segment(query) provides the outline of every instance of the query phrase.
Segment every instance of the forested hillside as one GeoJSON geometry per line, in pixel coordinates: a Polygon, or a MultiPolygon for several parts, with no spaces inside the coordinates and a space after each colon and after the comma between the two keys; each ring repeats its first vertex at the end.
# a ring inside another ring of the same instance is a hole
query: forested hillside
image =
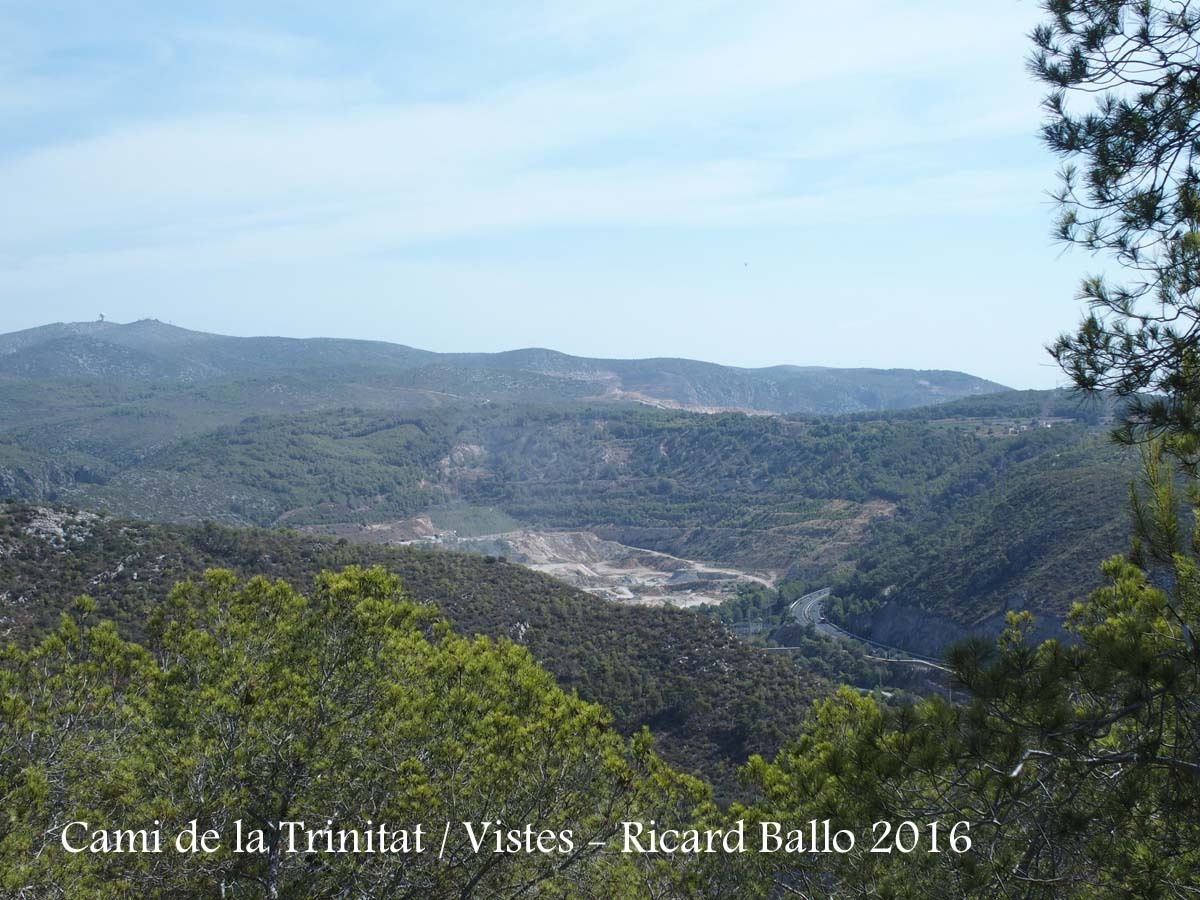
{"type": "Polygon", "coordinates": [[[1032,610],[1038,615],[1037,635],[1059,635],[1061,621],[1074,601],[1100,582],[1096,561],[1128,548],[1129,519],[1127,486],[1136,476],[1136,455],[1101,441],[1060,447],[1048,452],[1032,452],[1029,446],[1001,456],[983,456],[951,477],[935,491],[912,502],[882,527],[874,529],[849,566],[836,579],[832,615],[854,632],[922,653],[937,655],[969,633],[995,635],[1009,610],[1032,610]]]}
{"type": "Polygon", "coordinates": [[[242,383],[80,383],[15,379],[0,384],[0,495],[36,502],[59,502],[147,519],[326,529],[353,536],[361,525],[406,523],[423,514],[456,529],[470,519],[476,530],[585,530],[624,544],[789,579],[837,580],[846,611],[871,609],[877,636],[904,644],[910,631],[932,648],[972,627],[994,629],[1003,608],[1029,605],[1054,623],[1081,589],[1097,583],[1092,560],[1121,548],[1119,502],[1105,500],[1099,529],[1080,524],[1095,513],[1094,498],[1120,496],[1129,475],[1092,423],[1105,409],[1084,407],[1063,392],[1014,392],[873,418],[825,419],[692,413],[623,405],[473,403],[376,385],[366,406],[345,406],[364,382],[257,381],[252,392],[242,383]],[[878,613],[884,595],[895,600],[878,613]]]}
{"type": "Polygon", "coordinates": [[[328,339],[243,338],[189,331],[150,319],[122,325],[110,322],[59,323],[0,336],[0,373],[31,379],[100,379],[183,385],[283,378],[314,384],[335,381],[351,388],[364,381],[362,393],[369,400],[372,383],[399,390],[416,390],[469,402],[491,398],[519,402],[572,399],[604,399],[683,408],[826,413],[903,408],[1003,390],[1003,386],[959,372],[892,369],[841,369],[785,365],[758,369],[739,368],[685,359],[604,360],[575,357],[547,349],[528,349],[499,353],[436,353],[384,342],[328,339]]]}
{"type": "Polygon", "coordinates": [[[96,601],[81,596],[56,629],[29,649],[0,644],[0,796],[0,896],[6,897],[293,897],[298,896],[425,897],[518,896],[526,894],[628,896],[653,883],[659,892],[685,882],[715,897],[734,888],[728,867],[706,865],[671,871],[650,857],[596,852],[619,838],[622,819],[692,821],[715,814],[708,785],[664,766],[645,731],[626,739],[614,732],[607,711],[559,688],[524,648],[510,641],[458,636],[430,606],[411,602],[395,576],[380,566],[319,574],[307,592],[261,577],[242,580],[226,569],[214,569],[161,593],[141,642],[128,641],[96,616],[96,601]],[[104,829],[100,823],[140,823],[146,827],[104,829]]]}
{"type": "MultiPolygon", "coordinates": [[[[1051,420],[1070,420],[1093,426],[1101,425],[1118,413],[1124,402],[1109,394],[1087,395],[1074,390],[1060,389],[1050,390],[1013,390],[951,400],[935,408],[925,407],[888,412],[888,418],[896,420],[976,420],[984,430],[992,423],[1002,420],[1023,424],[1051,420]]],[[[869,414],[855,414],[852,419],[870,418],[869,414]]]]}
{"type": "Polygon", "coordinates": [[[527,647],[563,688],[610,710],[622,735],[648,724],[658,737],[663,755],[683,770],[701,773],[726,795],[734,790],[733,771],[753,753],[772,753],[799,727],[813,699],[829,692],[832,683],[817,673],[824,661],[760,652],[738,641],[717,622],[679,610],[627,607],[602,601],[555,580],[492,558],[409,548],[383,548],[310,538],[279,530],[235,529],[219,526],[169,526],[119,520],[93,514],[9,504],[0,508],[0,636],[26,643],[53,627],[78,594],[94,596],[100,616],[112,618],[126,637],[142,639],[148,617],[175,581],[198,577],[208,567],[226,567],[245,577],[284,578],[305,591],[322,570],[337,570],[348,565],[382,565],[399,576],[409,597],[437,607],[461,634],[508,638],[527,647]]]}

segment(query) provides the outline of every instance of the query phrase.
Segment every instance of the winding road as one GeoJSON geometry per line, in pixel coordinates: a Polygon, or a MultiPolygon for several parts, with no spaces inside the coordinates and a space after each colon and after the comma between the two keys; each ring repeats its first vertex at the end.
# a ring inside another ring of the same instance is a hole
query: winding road
{"type": "Polygon", "coordinates": [[[851,633],[826,620],[823,611],[823,602],[830,596],[831,588],[827,587],[806,594],[792,603],[789,608],[792,618],[801,625],[811,625],[820,633],[829,638],[841,637],[849,639],[872,649],[888,653],[902,654],[906,661],[944,670],[940,660],[914,653],[905,649],[891,646],[851,633]]]}
{"type": "Polygon", "coordinates": [[[824,620],[822,603],[829,597],[832,588],[826,587],[802,596],[791,604],[790,611],[793,618],[800,624],[810,624],[820,632],[831,637],[840,634],[840,629],[824,620]]]}

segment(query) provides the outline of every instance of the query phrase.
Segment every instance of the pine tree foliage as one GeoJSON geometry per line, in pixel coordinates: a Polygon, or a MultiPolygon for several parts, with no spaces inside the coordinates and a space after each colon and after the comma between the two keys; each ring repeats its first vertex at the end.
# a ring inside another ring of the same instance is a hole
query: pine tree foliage
{"type": "MultiPolygon", "coordinates": [[[[658,760],[645,733],[626,743],[614,733],[607,712],[561,691],[519,645],[458,637],[430,608],[408,602],[386,570],[351,568],[323,576],[310,597],[260,577],[240,584],[229,571],[211,570],[202,581],[180,583],[153,623],[145,647],[122,640],[110,623],[91,624],[95,605],[83,597],[55,634],[27,652],[9,646],[0,660],[0,799],[0,898],[305,897],[347,898],[564,896],[637,896],[648,883],[665,892],[678,872],[601,852],[590,841],[608,842],[623,819],[645,817],[688,821],[703,815],[709,793],[701,782],[675,774],[658,760]],[[293,854],[281,821],[362,829],[374,824],[455,823],[439,860],[440,828],[421,853],[293,854]],[[193,820],[224,837],[213,853],[68,853],[60,842],[67,822],[88,822],[88,830],[161,828],[165,841],[193,820]],[[573,834],[573,848],[549,853],[476,853],[461,823],[483,821],[573,834]],[[243,830],[261,829],[267,839],[260,853],[235,853],[231,838],[240,818],[243,830]]],[[[715,892],[722,873],[687,874],[715,892]]]]}
{"type": "Polygon", "coordinates": [[[1148,452],[1145,483],[1135,496],[1144,556],[1168,565],[1164,588],[1152,584],[1144,569],[1116,556],[1102,566],[1108,583],[1072,610],[1068,626],[1074,641],[1030,642],[1030,615],[1010,613],[1008,628],[994,648],[979,642],[959,646],[948,658],[959,687],[969,692],[965,704],[934,698],[893,710],[848,690],[820,704],[805,735],[772,763],[754,759],[748,772],[762,794],[758,815],[767,818],[832,818],[843,827],[883,821],[941,822],[945,833],[956,822],[970,822],[970,853],[872,854],[867,843],[851,854],[782,865],[771,875],[783,887],[833,896],[1066,898],[1194,896],[1200,888],[1200,652],[1194,635],[1200,624],[1200,539],[1179,540],[1174,474],[1158,447],[1148,452]]]}
{"type": "Polygon", "coordinates": [[[1090,311],[1075,333],[1062,335],[1050,350],[1078,388],[1090,391],[1112,390],[1131,399],[1120,436],[1135,441],[1143,432],[1189,434],[1200,432],[1200,408],[1196,403],[1197,351],[1200,346],[1200,93],[1200,11],[1189,0],[1047,0],[1047,21],[1035,30],[1031,70],[1049,89],[1043,135],[1046,145],[1066,160],[1056,198],[1061,212],[1056,231],[1058,239],[1113,259],[1124,273],[1122,280],[1093,275],[1082,282],[1081,295],[1090,311]]]}

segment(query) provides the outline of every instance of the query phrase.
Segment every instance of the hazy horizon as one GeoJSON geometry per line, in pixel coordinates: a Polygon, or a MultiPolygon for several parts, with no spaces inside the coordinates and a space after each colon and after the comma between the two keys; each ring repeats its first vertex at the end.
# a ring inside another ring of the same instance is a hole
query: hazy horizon
{"type": "MultiPolygon", "coordinates": [[[[830,366],[788,362],[769,363],[761,366],[740,366],[715,360],[657,354],[653,356],[627,356],[613,355],[600,357],[574,353],[554,346],[532,345],[515,346],[493,351],[480,351],[469,349],[436,350],[432,348],[379,338],[365,337],[332,337],[328,335],[294,335],[275,333],[237,334],[225,331],[207,331],[191,328],[186,325],[149,316],[141,319],[120,322],[106,317],[102,319],[48,322],[26,328],[0,332],[0,337],[14,333],[59,325],[74,326],[95,324],[122,327],[147,322],[154,322],[188,331],[225,337],[240,338],[280,338],[290,340],[330,339],[337,340],[376,342],[408,347],[412,349],[447,354],[504,353],[527,351],[551,351],[578,358],[618,361],[633,361],[653,359],[682,359],[750,370],[784,367],[806,368],[904,370],[923,371],[958,371],[971,375],[976,374],[963,370],[943,370],[927,366],[830,366]]],[[[1000,385],[1007,388],[1013,385],[1000,385]]]]}

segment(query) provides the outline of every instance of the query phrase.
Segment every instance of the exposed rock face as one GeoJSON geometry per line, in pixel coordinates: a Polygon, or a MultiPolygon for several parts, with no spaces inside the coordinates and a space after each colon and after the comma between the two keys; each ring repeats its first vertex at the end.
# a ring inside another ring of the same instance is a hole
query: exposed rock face
{"type": "Polygon", "coordinates": [[[58,548],[64,548],[71,544],[84,542],[91,534],[92,524],[100,518],[97,514],[84,511],[67,511],[38,506],[23,529],[25,534],[46,542],[58,548]]]}
{"type": "Polygon", "coordinates": [[[0,465],[0,499],[17,499],[36,502],[51,501],[58,499],[60,489],[75,482],[74,474],[58,464],[51,461],[39,461],[28,465],[0,465]]]}
{"type": "Polygon", "coordinates": [[[555,531],[521,530],[476,538],[443,537],[440,543],[449,548],[470,550],[500,556],[560,579],[596,595],[619,602],[655,605],[693,606],[716,603],[735,595],[740,587],[750,584],[772,584],[772,577],[726,568],[718,568],[675,556],[603,539],[588,531],[555,531]]]}

